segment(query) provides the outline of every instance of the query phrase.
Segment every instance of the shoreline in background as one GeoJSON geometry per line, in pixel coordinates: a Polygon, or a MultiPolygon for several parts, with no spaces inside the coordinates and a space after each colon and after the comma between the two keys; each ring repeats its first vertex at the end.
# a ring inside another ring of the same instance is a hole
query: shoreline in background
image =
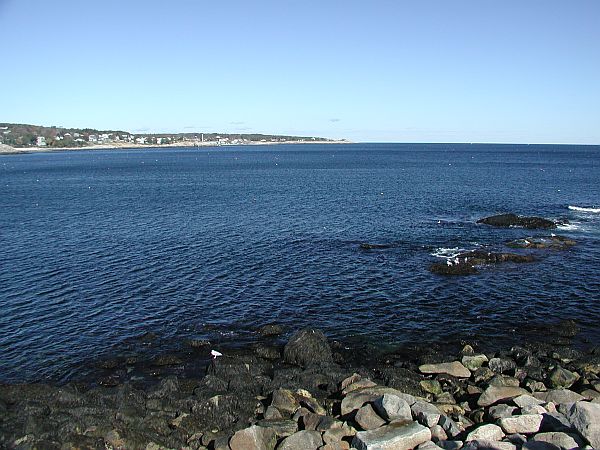
{"type": "Polygon", "coordinates": [[[105,150],[124,150],[128,149],[132,150],[143,149],[159,149],[184,148],[188,149],[195,148],[207,148],[258,146],[269,146],[291,144],[350,144],[354,142],[343,140],[311,141],[298,141],[272,142],[253,142],[241,144],[218,144],[213,142],[209,142],[189,144],[176,143],[159,145],[155,144],[133,144],[129,143],[117,144],[102,144],[79,147],[30,147],[18,148],[0,144],[0,155],[35,153],[49,153],[57,151],[105,150]]]}

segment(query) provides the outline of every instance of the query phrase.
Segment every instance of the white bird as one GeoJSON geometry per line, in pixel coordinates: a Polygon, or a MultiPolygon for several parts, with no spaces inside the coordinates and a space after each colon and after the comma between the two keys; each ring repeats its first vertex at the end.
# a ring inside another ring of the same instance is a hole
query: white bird
{"type": "Polygon", "coordinates": [[[210,352],[213,359],[217,359],[215,358],[222,356],[222,353],[219,352],[215,350],[211,350],[211,352],[210,352]]]}
{"type": "Polygon", "coordinates": [[[459,258],[457,256],[454,261],[454,262],[456,265],[460,264],[459,258]]]}
{"type": "Polygon", "coordinates": [[[447,261],[447,265],[450,266],[452,266],[452,262],[448,259],[447,261]]]}

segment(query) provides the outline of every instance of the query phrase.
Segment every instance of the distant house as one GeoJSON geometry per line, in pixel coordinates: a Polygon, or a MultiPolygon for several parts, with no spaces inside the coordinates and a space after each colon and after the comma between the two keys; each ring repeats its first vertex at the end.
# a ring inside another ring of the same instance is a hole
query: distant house
{"type": "Polygon", "coordinates": [[[46,142],[45,137],[41,136],[38,136],[36,142],[38,147],[39,146],[46,146],[46,142]]]}
{"type": "Polygon", "coordinates": [[[88,141],[91,143],[97,143],[98,141],[98,137],[96,135],[90,134],[88,137],[88,141]]]}
{"type": "Polygon", "coordinates": [[[146,144],[146,139],[148,138],[144,137],[139,137],[135,139],[135,142],[139,144],[146,144]]]}

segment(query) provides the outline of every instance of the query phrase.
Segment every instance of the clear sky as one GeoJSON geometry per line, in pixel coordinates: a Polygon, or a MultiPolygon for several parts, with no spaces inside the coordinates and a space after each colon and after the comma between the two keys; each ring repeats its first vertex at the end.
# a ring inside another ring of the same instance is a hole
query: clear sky
{"type": "Polygon", "coordinates": [[[0,0],[0,122],[156,132],[213,131],[315,135],[359,141],[451,142],[600,143],[600,0],[418,0],[410,1],[320,0],[212,0],[0,0]]]}

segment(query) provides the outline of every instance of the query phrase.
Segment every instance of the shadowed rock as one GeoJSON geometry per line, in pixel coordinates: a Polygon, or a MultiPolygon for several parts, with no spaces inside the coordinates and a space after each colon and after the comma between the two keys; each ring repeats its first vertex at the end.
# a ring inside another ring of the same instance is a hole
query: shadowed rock
{"type": "Polygon", "coordinates": [[[284,348],[284,360],[289,363],[298,365],[304,367],[327,365],[333,363],[333,358],[331,349],[323,332],[317,329],[312,329],[308,328],[299,331],[292,336],[284,348]]]}
{"type": "Polygon", "coordinates": [[[454,260],[450,260],[442,263],[435,263],[430,266],[430,272],[443,275],[469,275],[478,273],[476,266],[505,263],[505,262],[518,263],[527,263],[535,261],[534,255],[522,255],[514,253],[496,252],[488,252],[480,250],[473,251],[459,254],[454,260]]]}
{"type": "Polygon", "coordinates": [[[515,214],[501,214],[480,219],[476,222],[479,223],[500,227],[507,227],[516,226],[531,229],[553,229],[557,227],[556,223],[550,220],[539,217],[532,216],[534,217],[519,216],[515,214]]]}

